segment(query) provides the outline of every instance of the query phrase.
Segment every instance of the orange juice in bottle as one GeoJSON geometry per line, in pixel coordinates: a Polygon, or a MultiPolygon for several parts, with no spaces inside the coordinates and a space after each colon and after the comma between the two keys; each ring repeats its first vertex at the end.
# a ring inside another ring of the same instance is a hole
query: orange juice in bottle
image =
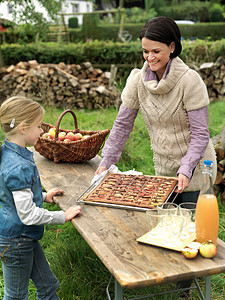
{"type": "Polygon", "coordinates": [[[203,176],[204,180],[204,184],[199,196],[197,203],[195,216],[196,236],[196,240],[201,243],[205,242],[209,240],[212,240],[214,244],[217,244],[217,240],[219,227],[219,212],[217,199],[214,193],[213,186],[211,178],[212,178],[212,161],[205,160],[204,163],[203,176]]]}

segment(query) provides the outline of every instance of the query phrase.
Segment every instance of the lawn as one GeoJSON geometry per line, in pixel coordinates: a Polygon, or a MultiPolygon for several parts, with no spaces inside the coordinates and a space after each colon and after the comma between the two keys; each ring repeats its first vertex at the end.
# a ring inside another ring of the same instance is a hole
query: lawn
{"type": "MultiPolygon", "coordinates": [[[[79,234],[70,222],[63,225],[49,225],[45,227],[45,233],[41,242],[46,256],[53,271],[60,281],[61,285],[58,292],[59,298],[63,300],[77,299],[82,300],[102,300],[106,299],[106,294],[105,290],[110,276],[109,272],[79,234]]],[[[131,134],[118,165],[119,169],[123,171],[131,169],[141,171],[145,174],[154,174],[152,154],[148,133],[140,113],[135,122],[134,130],[131,134]]],[[[117,109],[104,109],[92,111],[84,110],[75,111],[78,122],[78,128],[82,130],[95,130],[111,128],[117,114],[117,109]]],[[[225,124],[224,114],[225,110],[225,101],[210,103],[209,110],[209,126],[211,137],[218,134],[222,129],[225,124]]],[[[217,300],[224,299],[225,292],[224,283],[225,283],[224,274],[212,275],[212,299],[217,300]]],[[[55,125],[59,115],[64,110],[46,107],[45,122],[55,125]]],[[[221,206],[218,200],[220,211],[220,222],[219,237],[225,241],[225,207],[221,206]]],[[[68,129],[73,129],[73,121],[71,115],[69,114],[63,118],[61,127],[68,129]]],[[[158,286],[156,287],[147,289],[148,293],[162,292],[168,286],[158,286]]],[[[3,299],[3,283],[2,270],[0,265],[0,299],[3,299]]],[[[30,291],[29,300],[35,299],[35,288],[31,282],[29,289],[30,291]]],[[[139,291],[126,291],[126,294],[138,296],[147,290],[139,291]]],[[[45,204],[45,208],[52,210],[59,210],[56,205],[45,204]]],[[[192,291],[192,295],[190,299],[200,299],[196,291],[192,291]]],[[[172,299],[172,296],[160,296],[151,299],[172,299]]],[[[0,129],[0,140],[5,139],[0,129]]],[[[199,283],[204,285],[204,278],[199,283]]],[[[110,290],[113,294],[113,284],[110,290]]]]}

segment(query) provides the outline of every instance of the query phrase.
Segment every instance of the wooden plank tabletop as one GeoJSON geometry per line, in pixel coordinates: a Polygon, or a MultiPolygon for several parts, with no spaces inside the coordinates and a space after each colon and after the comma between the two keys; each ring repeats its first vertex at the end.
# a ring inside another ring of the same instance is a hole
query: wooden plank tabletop
{"type": "MultiPolygon", "coordinates": [[[[221,273],[225,272],[225,243],[218,239],[218,252],[215,258],[211,259],[205,259],[200,256],[192,260],[186,259],[181,253],[174,251],[139,243],[135,240],[147,232],[147,222],[145,213],[136,211],[96,206],[83,204],[81,216],[73,219],[72,223],[81,235],[95,252],[104,264],[123,288],[138,288],[167,283],[171,282],[221,273]]],[[[33,148],[29,148],[34,152],[34,158],[41,176],[43,186],[47,191],[54,187],[60,187],[64,189],[66,193],[64,196],[56,197],[56,202],[63,211],[76,204],[76,200],[81,193],[89,186],[100,161],[100,157],[97,156],[90,161],[83,163],[61,163],[57,164],[42,157],[33,148]]]]}

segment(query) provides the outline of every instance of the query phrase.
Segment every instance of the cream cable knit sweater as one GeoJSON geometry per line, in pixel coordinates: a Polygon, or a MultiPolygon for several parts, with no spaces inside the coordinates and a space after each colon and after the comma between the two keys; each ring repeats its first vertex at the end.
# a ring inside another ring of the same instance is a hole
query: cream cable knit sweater
{"type": "MultiPolygon", "coordinates": [[[[161,176],[176,176],[180,163],[181,158],[186,154],[190,141],[191,135],[187,112],[205,107],[209,104],[209,100],[206,86],[197,72],[189,68],[181,59],[177,57],[172,60],[169,73],[166,77],[158,82],[157,80],[145,81],[146,72],[148,67],[146,61],[142,69],[133,69],[127,80],[127,84],[122,93],[122,100],[124,105],[132,109],[140,109],[147,127],[151,139],[151,143],[154,154],[154,162],[156,175],[161,176]]],[[[216,171],[216,159],[215,154],[211,140],[210,140],[206,149],[204,158],[200,160],[195,170],[189,187],[184,191],[195,191],[201,189],[203,181],[201,171],[204,159],[209,159],[213,161],[214,167],[213,178],[215,181],[216,171]]]]}

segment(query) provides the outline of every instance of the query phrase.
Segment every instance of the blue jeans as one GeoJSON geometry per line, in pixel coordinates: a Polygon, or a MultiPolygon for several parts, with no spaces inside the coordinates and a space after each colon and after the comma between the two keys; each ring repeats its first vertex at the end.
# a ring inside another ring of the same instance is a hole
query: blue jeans
{"type": "Polygon", "coordinates": [[[30,238],[20,237],[19,238],[9,239],[0,239],[0,253],[3,267],[4,287],[4,296],[3,300],[28,300],[28,291],[29,279],[32,279],[37,289],[37,300],[58,300],[59,298],[56,293],[60,283],[51,270],[39,242],[30,238]]]}

